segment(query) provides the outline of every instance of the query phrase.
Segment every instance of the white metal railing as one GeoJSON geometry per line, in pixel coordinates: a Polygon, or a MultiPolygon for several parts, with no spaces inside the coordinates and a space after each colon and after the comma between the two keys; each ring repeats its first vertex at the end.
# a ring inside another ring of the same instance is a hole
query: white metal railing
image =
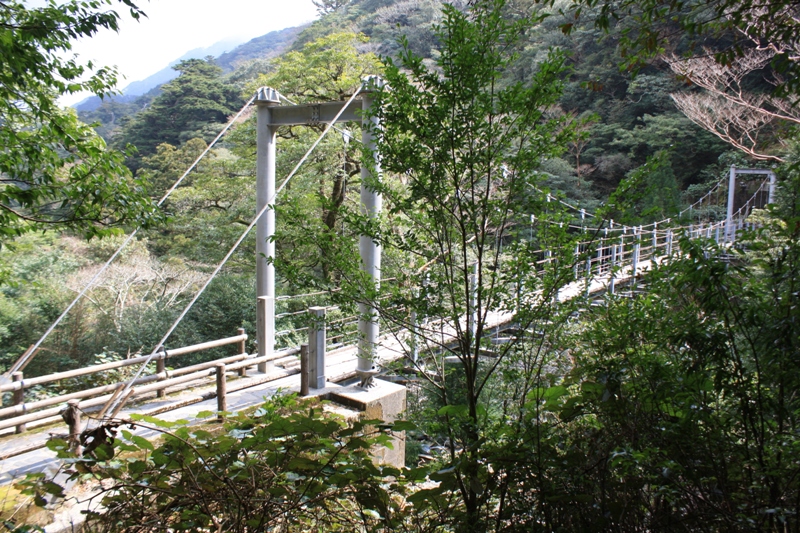
{"type": "MultiPolygon", "coordinates": [[[[324,353],[358,342],[358,316],[345,313],[335,306],[317,308],[317,317],[323,316],[322,323],[312,323],[308,307],[309,300],[319,301],[329,294],[328,290],[304,294],[277,297],[276,301],[287,309],[275,315],[277,321],[286,320],[286,327],[276,332],[276,338],[294,339],[295,346],[285,346],[268,356],[256,357],[248,355],[245,349],[246,333],[242,330],[235,336],[167,351],[160,350],[152,360],[156,365],[155,372],[140,374],[126,392],[126,399],[154,393],[162,398],[168,388],[205,380],[217,374],[217,395],[224,402],[226,372],[237,371],[244,377],[247,368],[257,364],[299,354],[302,348],[296,345],[298,337],[308,338],[310,345],[322,338],[322,343],[312,350],[323,363],[316,371],[324,377],[324,353]],[[176,369],[166,370],[166,359],[232,344],[238,344],[238,354],[176,369]],[[338,312],[339,316],[326,318],[326,312],[338,312]],[[324,334],[318,336],[321,327],[324,334]]],[[[763,189],[763,185],[732,217],[733,228],[728,228],[728,221],[722,221],[670,228],[617,226],[600,229],[581,227],[582,231],[597,237],[575,244],[573,281],[585,283],[588,297],[592,280],[604,280],[599,286],[614,293],[615,284],[625,279],[636,279],[646,261],[657,261],[672,256],[675,251],[675,240],[681,233],[691,238],[712,239],[719,243],[733,242],[746,225],[745,220],[752,212],[753,200],[763,189]]],[[[117,400],[127,385],[126,380],[25,403],[25,390],[82,376],[96,375],[144,363],[149,355],[27,379],[18,371],[12,375],[12,382],[0,386],[0,393],[13,393],[12,405],[0,409],[0,430],[15,428],[17,432],[23,432],[27,423],[57,421],[65,403],[74,409],[88,409],[103,406],[101,414],[117,400]]],[[[403,336],[403,321],[388,321],[382,316],[382,330],[386,336],[403,336]]],[[[537,269],[543,269],[555,259],[547,250],[538,250],[537,269]]],[[[405,310],[398,308],[393,312],[402,314],[405,310]]],[[[437,319],[429,318],[427,324],[432,324],[437,319]]],[[[409,310],[409,320],[415,321],[409,310]]]]}

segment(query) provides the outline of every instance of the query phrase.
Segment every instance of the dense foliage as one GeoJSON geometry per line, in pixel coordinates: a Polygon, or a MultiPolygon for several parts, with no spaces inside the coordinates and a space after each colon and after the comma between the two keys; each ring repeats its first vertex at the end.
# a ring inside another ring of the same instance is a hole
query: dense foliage
{"type": "MultiPolygon", "coordinates": [[[[588,207],[607,202],[599,214],[634,224],[670,216],[732,163],[749,164],[673,109],[670,95],[681,88],[659,63],[642,68],[635,79],[617,68],[617,46],[634,43],[629,25],[613,23],[606,6],[583,6],[584,19],[566,21],[527,3],[481,0],[461,7],[421,1],[397,2],[319,2],[326,16],[303,32],[292,52],[276,60],[247,89],[266,83],[299,100],[346,98],[377,63],[374,49],[393,54],[381,64],[391,90],[377,91],[381,172],[349,136],[329,137],[279,201],[278,271],[280,291],[335,287],[325,302],[374,305],[384,325],[411,328],[416,335],[399,338],[409,356],[398,370],[413,374],[408,416],[418,427],[400,423],[425,466],[410,458],[411,470],[380,469],[369,462],[368,448],[387,439],[364,421],[347,424],[285,397],[251,415],[232,415],[222,429],[173,427],[155,444],[113,425],[88,455],[74,460],[92,480],[105,479],[101,497],[109,514],[89,517],[96,530],[144,531],[164,526],[188,530],[449,531],[798,531],[798,304],[800,265],[800,172],[790,134],[775,128],[770,139],[787,164],[777,169],[784,182],[779,204],[750,216],[759,226],[732,246],[682,239],[672,259],[646,273],[643,293],[553,304],[576,272],[574,217],[550,197],[555,193],[588,207]],[[384,247],[383,285],[379,289],[359,270],[355,241],[363,233],[384,247]],[[387,208],[379,220],[363,216],[353,193],[362,164],[372,171],[364,186],[383,193],[387,208]],[[490,312],[511,312],[517,327],[498,338],[486,326],[490,312]],[[374,25],[360,33],[330,31],[343,23],[374,25]],[[408,37],[388,46],[382,37],[408,31],[408,37]]],[[[49,348],[46,369],[152,346],[154,332],[166,325],[252,213],[254,123],[247,120],[193,172],[166,205],[174,223],[141,239],[49,348]]],[[[152,105],[188,126],[161,145],[146,127],[146,113],[128,123],[150,152],[131,163],[163,191],[205,147],[204,132],[224,117],[232,84],[205,60],[191,63],[152,105]],[[182,99],[198,88],[200,99],[182,99]]],[[[18,278],[0,293],[0,334],[5,345],[22,349],[39,322],[56,312],[68,289],[38,275],[41,263],[56,265],[72,284],[93,268],[82,256],[108,254],[108,250],[55,239],[27,239],[5,256],[18,278]],[[24,248],[47,247],[33,262],[24,248]]],[[[180,343],[227,335],[253,318],[248,252],[242,252],[201,301],[171,342],[180,343]]],[[[316,132],[297,128],[282,132],[279,172],[288,170],[316,132]]],[[[35,495],[61,492],[50,481],[34,480],[27,488],[35,495]]]]}
{"type": "MultiPolygon", "coordinates": [[[[75,38],[91,36],[101,29],[117,30],[119,17],[116,12],[106,8],[116,3],[110,0],[97,0],[88,2],[71,1],[60,5],[50,3],[40,8],[28,8],[24,3],[13,1],[0,3],[0,44],[3,58],[0,67],[0,217],[0,244],[26,232],[58,228],[75,230],[89,237],[109,235],[114,227],[121,225],[151,225],[161,219],[145,193],[144,183],[134,179],[123,164],[124,153],[107,149],[105,142],[87,125],[80,122],[73,111],[61,109],[56,102],[59,96],[86,90],[103,95],[113,90],[117,73],[112,69],[83,65],[67,55],[75,38]]],[[[142,13],[131,0],[120,0],[135,19],[142,13]]]]}
{"type": "Polygon", "coordinates": [[[177,145],[194,138],[201,138],[209,142],[215,137],[230,115],[238,111],[244,102],[235,87],[222,83],[222,69],[210,61],[195,59],[182,61],[174,67],[181,75],[161,87],[161,92],[148,107],[131,118],[115,141],[134,144],[138,149],[141,156],[149,156],[155,153],[158,145],[162,143],[177,145]]]}
{"type": "MultiPolygon", "coordinates": [[[[193,427],[146,417],[127,424],[113,424],[95,429],[90,451],[78,458],[69,452],[65,440],[51,440],[48,445],[69,461],[71,478],[104,480],[103,490],[91,497],[103,510],[93,507],[82,530],[94,532],[145,532],[162,530],[247,532],[258,531],[290,531],[320,528],[324,531],[384,531],[396,521],[401,501],[390,497],[391,484],[386,483],[387,476],[399,476],[399,469],[373,465],[370,447],[390,442],[388,431],[376,429],[377,420],[359,420],[349,423],[319,403],[299,402],[294,397],[284,396],[271,400],[251,414],[231,415],[222,427],[193,427]],[[164,436],[156,445],[135,433],[143,428],[150,428],[164,436]]],[[[57,484],[38,484],[39,476],[30,477],[24,491],[42,502],[51,495],[63,495],[57,484]]]]}

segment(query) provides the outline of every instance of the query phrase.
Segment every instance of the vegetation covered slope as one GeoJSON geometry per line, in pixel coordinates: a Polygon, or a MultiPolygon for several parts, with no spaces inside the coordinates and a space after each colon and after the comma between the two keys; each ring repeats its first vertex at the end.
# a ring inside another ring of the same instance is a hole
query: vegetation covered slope
{"type": "MultiPolygon", "coordinates": [[[[579,131],[561,153],[549,156],[539,169],[543,185],[590,209],[600,204],[625,176],[643,166],[648,158],[664,150],[660,169],[649,174],[632,223],[669,216],[718,177],[731,162],[745,162],[712,136],[689,122],[672,106],[669,93],[680,86],[664,64],[654,62],[635,77],[619,70],[618,30],[604,34],[595,28],[589,9],[566,36],[563,31],[563,19],[557,14],[539,18],[526,34],[503,83],[529,82],[549,48],[563,52],[566,68],[563,93],[548,111],[548,117],[573,124],[579,131]]],[[[310,99],[309,87],[316,91],[316,98],[343,98],[358,82],[338,77],[337,70],[359,64],[357,71],[366,74],[374,53],[391,57],[400,50],[399,36],[405,36],[407,47],[429,64],[440,56],[440,39],[432,30],[442,19],[441,4],[431,1],[356,0],[328,11],[298,35],[289,54],[273,60],[257,59],[226,75],[206,60],[183,63],[181,76],[164,85],[145,110],[120,120],[112,142],[118,147],[133,143],[140,149],[127,164],[150,182],[157,199],[189,165],[222,124],[262,84],[271,84],[291,98],[310,99]],[[340,31],[344,26],[367,37],[353,39],[340,31]]],[[[150,262],[179,264],[196,281],[213,265],[249,218],[253,208],[254,134],[252,118],[237,127],[188,178],[164,207],[172,220],[169,225],[145,234],[150,262]]],[[[336,212],[356,201],[354,185],[360,168],[357,143],[343,143],[341,137],[330,137],[320,146],[320,155],[295,178],[279,208],[283,222],[277,253],[295,259],[297,267],[311,273],[328,269],[326,243],[303,240],[299,227],[331,229],[344,221],[336,212]]],[[[104,349],[122,354],[146,349],[153,340],[138,333],[94,334],[95,328],[105,328],[103,306],[89,306],[69,349],[70,353],[83,352],[82,361],[104,349]]],[[[313,130],[296,128],[281,134],[279,172],[285,174],[314,135],[313,130]]],[[[126,302],[123,313],[164,324],[187,298],[180,295],[166,307],[159,303],[126,302]]],[[[37,339],[34,329],[9,327],[4,357],[12,358],[37,339]]],[[[252,273],[245,252],[239,252],[228,271],[247,287],[252,273]]],[[[520,2],[506,9],[510,18],[543,14],[541,6],[520,2]]],[[[280,277],[281,291],[302,292],[309,287],[280,277]]],[[[157,283],[150,296],[163,293],[167,278],[157,283]]],[[[62,274],[85,280],[86,273],[80,269],[62,274]]],[[[3,257],[7,265],[18,262],[12,249],[3,257]]],[[[50,289],[34,287],[43,300],[50,289]]],[[[10,295],[17,293],[10,287],[3,289],[10,295]]],[[[357,124],[349,129],[357,137],[357,124]]],[[[556,14],[559,5],[546,10],[556,14]]],[[[58,359],[66,365],[72,357],[58,359]]]]}
{"type": "MultiPolygon", "coordinates": [[[[539,190],[549,176],[535,171],[576,137],[581,125],[550,111],[562,87],[563,55],[553,51],[520,83],[513,84],[531,20],[509,17],[504,1],[475,3],[467,13],[448,7],[438,31],[441,53],[432,63],[406,47],[398,59],[384,63],[393,90],[381,93],[382,116],[390,119],[379,141],[386,156],[383,180],[372,174],[368,185],[383,192],[387,201],[384,219],[365,219],[355,202],[338,205],[346,227],[295,227],[294,242],[312,246],[315,238],[353,245],[355,228],[386,247],[389,269],[407,284],[386,285],[381,294],[358,269],[354,246],[332,248],[332,273],[312,265],[285,271],[284,278],[343,288],[340,298],[369,303],[403,325],[410,320],[395,303],[433,320],[417,331],[429,349],[417,361],[410,413],[424,439],[434,445],[430,463],[400,472],[371,469],[363,451],[372,441],[321,417],[316,409],[276,418],[274,405],[237,419],[216,433],[178,428],[159,446],[125,434],[79,461],[92,469],[88,477],[106,479],[110,522],[96,521],[99,530],[146,531],[167,527],[186,530],[301,531],[307,529],[476,533],[490,531],[798,531],[800,507],[797,372],[800,255],[797,148],[787,143],[779,203],[751,218],[759,227],[741,235],[737,247],[682,239],[679,255],[647,276],[648,292],[631,298],[607,297],[602,306],[550,304],[573,275],[575,235],[558,223],[570,219],[539,190]],[[514,312],[519,329],[498,343],[485,326],[486,311],[499,308],[514,312]],[[537,216],[536,241],[515,231],[513,219],[531,212],[537,216]],[[457,341],[443,345],[435,319],[448,316],[457,341]],[[531,265],[542,242],[552,251],[540,272],[531,265]],[[315,515],[316,496],[329,495],[323,515],[315,515]],[[112,451],[134,452],[128,461],[110,458],[112,451]],[[501,247],[496,235],[512,237],[501,247]]],[[[329,185],[309,174],[318,204],[305,193],[290,197],[298,212],[321,214],[329,185]]],[[[616,194],[609,200],[614,210],[639,200],[616,194]]],[[[59,487],[46,483],[27,487],[32,492],[59,493],[59,487]]],[[[647,183],[648,175],[638,171],[625,184],[647,183]]],[[[412,430],[407,422],[394,429],[412,430]]]]}

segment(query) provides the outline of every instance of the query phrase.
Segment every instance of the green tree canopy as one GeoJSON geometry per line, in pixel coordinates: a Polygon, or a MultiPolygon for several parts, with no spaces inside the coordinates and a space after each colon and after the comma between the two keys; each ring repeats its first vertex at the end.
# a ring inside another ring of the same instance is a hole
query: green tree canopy
{"type": "Polygon", "coordinates": [[[363,77],[380,74],[383,68],[377,56],[372,52],[362,53],[358,49],[369,41],[365,35],[351,32],[342,32],[328,35],[305,44],[301,50],[288,53],[275,60],[273,72],[258,77],[255,82],[249,85],[252,89],[262,86],[270,86],[296,99],[304,101],[317,101],[345,99],[360,85],[363,77]]]}
{"type": "MultiPolygon", "coordinates": [[[[111,0],[69,1],[59,5],[52,1],[42,8],[27,8],[24,3],[12,0],[0,3],[0,46],[3,52],[0,67],[0,208],[0,240],[24,233],[56,226],[70,228],[91,236],[107,234],[113,226],[125,223],[149,225],[159,219],[155,207],[145,193],[143,183],[132,179],[123,162],[124,154],[106,148],[104,141],[89,127],[79,121],[73,112],[61,109],[56,102],[60,96],[86,90],[102,96],[112,91],[116,82],[116,70],[80,64],[75,56],[67,57],[75,38],[90,37],[101,29],[118,30],[119,15],[107,7],[118,3],[111,0]]],[[[137,20],[144,13],[130,0],[119,0],[137,20]]]]}
{"type": "Polygon", "coordinates": [[[561,27],[568,34],[573,28],[574,20],[585,10],[597,8],[595,26],[605,30],[618,25],[621,29],[620,50],[628,59],[628,66],[634,67],[643,60],[668,50],[694,51],[699,47],[713,44],[716,61],[724,67],[750,47],[774,51],[773,67],[785,75],[778,84],[779,93],[796,92],[800,87],[798,83],[798,52],[800,48],[800,26],[797,15],[797,3],[785,0],[774,1],[752,0],[622,0],[618,2],[605,2],[597,0],[573,0],[568,10],[572,19],[561,27]]]}
{"type": "Polygon", "coordinates": [[[200,138],[209,143],[214,138],[229,116],[237,112],[243,103],[238,90],[233,86],[225,83],[222,77],[222,70],[208,58],[184,60],[172,67],[180,73],[179,77],[163,85],[161,94],[153,100],[149,107],[134,117],[124,128],[120,136],[115,140],[121,143],[131,143],[138,148],[140,155],[147,156],[155,154],[159,144],[166,143],[177,146],[193,138],[200,138]]]}

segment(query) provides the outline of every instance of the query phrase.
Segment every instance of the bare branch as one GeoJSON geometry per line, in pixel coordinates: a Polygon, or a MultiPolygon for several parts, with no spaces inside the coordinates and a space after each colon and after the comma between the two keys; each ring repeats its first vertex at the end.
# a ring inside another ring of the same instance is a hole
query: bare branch
{"type": "Polygon", "coordinates": [[[695,123],[730,144],[758,160],[782,162],[782,158],[764,153],[760,149],[758,145],[759,137],[763,129],[773,122],[773,117],[766,113],[762,113],[757,108],[745,107],[729,99],[715,95],[699,93],[673,93],[672,98],[679,110],[695,123]]]}

